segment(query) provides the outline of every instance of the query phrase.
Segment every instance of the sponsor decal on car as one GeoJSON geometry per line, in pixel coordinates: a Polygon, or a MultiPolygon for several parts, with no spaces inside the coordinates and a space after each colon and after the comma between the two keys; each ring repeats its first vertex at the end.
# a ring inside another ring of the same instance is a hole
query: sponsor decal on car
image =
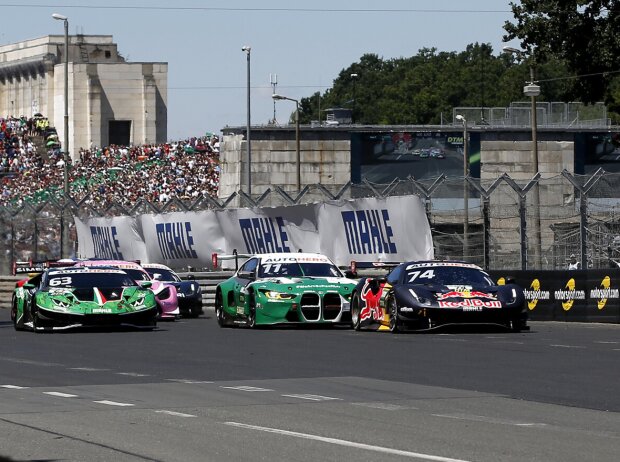
{"type": "Polygon", "coordinates": [[[108,308],[93,308],[92,311],[92,313],[97,314],[101,314],[112,313],[112,309],[108,308]]]}
{"type": "Polygon", "coordinates": [[[360,297],[365,303],[365,307],[360,310],[360,321],[364,321],[371,318],[375,320],[382,320],[384,317],[384,313],[380,306],[380,300],[382,295],[384,284],[381,284],[376,294],[374,294],[371,288],[370,281],[373,279],[367,279],[361,291],[360,297]]]}
{"type": "Polygon", "coordinates": [[[467,290],[462,291],[458,290],[454,290],[441,294],[437,294],[437,300],[445,300],[451,298],[463,298],[467,299],[476,298],[484,298],[493,300],[497,300],[495,295],[479,291],[467,290]]]}
{"type": "MultiPolygon", "coordinates": [[[[439,301],[438,303],[439,307],[444,308],[463,308],[465,311],[465,308],[480,308],[480,310],[476,309],[475,311],[480,311],[483,308],[501,308],[502,306],[501,302],[496,300],[489,300],[489,301],[477,299],[465,299],[461,301],[439,301]]],[[[475,310],[470,309],[466,311],[473,311],[475,310]]]]}

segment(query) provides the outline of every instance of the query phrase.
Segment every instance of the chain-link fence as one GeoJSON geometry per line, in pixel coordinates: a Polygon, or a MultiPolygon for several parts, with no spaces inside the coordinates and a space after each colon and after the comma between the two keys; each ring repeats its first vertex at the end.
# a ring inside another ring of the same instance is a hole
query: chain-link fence
{"type": "Polygon", "coordinates": [[[164,203],[140,201],[131,207],[94,200],[96,193],[77,199],[71,198],[52,199],[37,203],[24,202],[21,206],[0,208],[0,220],[2,227],[0,272],[9,273],[13,261],[57,259],[77,249],[74,216],[81,218],[192,211],[238,207],[268,207],[355,198],[417,195],[423,200],[432,231],[436,258],[449,258],[466,260],[490,269],[559,269],[567,267],[571,255],[575,255],[582,268],[620,267],[620,174],[610,174],[600,170],[592,175],[578,176],[565,172],[557,176],[541,179],[539,175],[527,181],[516,180],[505,174],[492,180],[439,177],[431,180],[397,179],[389,184],[351,183],[341,186],[308,185],[299,193],[287,192],[278,187],[270,188],[259,197],[250,197],[240,191],[223,200],[205,197],[192,201],[172,200],[164,203]]]}

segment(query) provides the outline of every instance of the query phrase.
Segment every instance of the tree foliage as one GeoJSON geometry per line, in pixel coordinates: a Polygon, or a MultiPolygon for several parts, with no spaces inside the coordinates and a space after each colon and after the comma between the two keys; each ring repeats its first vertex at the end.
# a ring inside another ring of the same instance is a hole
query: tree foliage
{"type": "Polygon", "coordinates": [[[339,73],[331,88],[323,93],[318,92],[301,100],[301,122],[324,119],[324,109],[331,107],[348,107],[352,109],[354,122],[368,124],[435,124],[451,118],[453,107],[506,107],[512,102],[527,100],[522,93],[524,84],[530,81],[530,68],[541,87],[540,100],[591,103],[603,101],[607,104],[610,116],[617,119],[620,112],[620,65],[616,64],[620,53],[620,0],[522,0],[511,4],[515,21],[504,23],[505,41],[519,40],[523,53],[517,56],[500,52],[495,55],[490,44],[470,44],[462,52],[439,52],[433,48],[420,49],[415,56],[390,59],[384,59],[375,54],[366,54],[339,73]]]}
{"type": "MultiPolygon", "coordinates": [[[[437,124],[452,118],[453,107],[476,107],[507,106],[512,102],[525,100],[522,91],[524,83],[529,80],[529,66],[525,63],[520,63],[505,54],[494,55],[490,44],[470,44],[464,52],[439,52],[433,48],[420,49],[415,56],[384,60],[375,54],[365,54],[357,61],[341,71],[330,89],[321,94],[317,92],[300,101],[301,123],[308,123],[312,120],[324,119],[324,109],[334,107],[347,107],[352,109],[354,122],[365,124],[437,124]]],[[[564,101],[566,86],[558,84],[544,86],[541,98],[551,101],[564,101]]],[[[548,70],[560,68],[560,63],[554,62],[541,67],[540,76],[546,76],[548,70]]]]}
{"type": "Polygon", "coordinates": [[[601,101],[616,105],[614,96],[610,89],[618,87],[617,79],[620,68],[617,62],[620,55],[620,36],[618,32],[620,24],[620,0],[595,0],[591,1],[579,0],[522,0],[518,3],[510,2],[516,22],[506,22],[504,28],[506,32],[505,41],[518,39],[522,48],[536,62],[546,62],[552,59],[564,62],[573,78],[567,88],[568,97],[590,103],[601,101]]]}

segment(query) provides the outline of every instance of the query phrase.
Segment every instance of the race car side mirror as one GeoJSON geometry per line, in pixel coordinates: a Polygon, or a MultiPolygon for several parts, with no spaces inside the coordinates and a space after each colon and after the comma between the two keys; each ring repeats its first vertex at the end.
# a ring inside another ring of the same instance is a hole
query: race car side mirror
{"type": "Polygon", "coordinates": [[[195,280],[195,276],[192,274],[190,274],[186,276],[186,279],[189,280],[195,280]]]}
{"type": "Polygon", "coordinates": [[[511,276],[507,276],[506,278],[505,276],[505,284],[515,284],[516,282],[515,278],[511,276]]]}
{"type": "Polygon", "coordinates": [[[152,281],[141,281],[139,284],[141,288],[147,289],[152,287],[152,281]]]}
{"type": "Polygon", "coordinates": [[[25,283],[22,287],[25,289],[34,289],[35,287],[35,285],[31,283],[25,283]]]}

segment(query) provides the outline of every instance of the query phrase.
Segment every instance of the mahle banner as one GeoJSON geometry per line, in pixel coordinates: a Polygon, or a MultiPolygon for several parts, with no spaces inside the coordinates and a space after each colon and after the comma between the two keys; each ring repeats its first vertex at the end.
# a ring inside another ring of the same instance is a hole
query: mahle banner
{"type": "Polygon", "coordinates": [[[346,266],[353,260],[362,262],[433,259],[433,247],[431,233],[422,202],[416,195],[382,199],[370,198],[314,204],[279,207],[192,212],[177,212],[165,214],[147,214],[134,217],[96,218],[83,221],[76,219],[80,258],[107,258],[112,255],[149,262],[163,263],[175,268],[190,266],[197,268],[211,268],[212,254],[229,254],[236,250],[240,253],[318,252],[327,255],[339,265],[346,266]],[[105,220],[106,229],[98,230],[102,225],[100,220],[105,220]],[[115,249],[123,250],[114,254],[115,249]]]}

